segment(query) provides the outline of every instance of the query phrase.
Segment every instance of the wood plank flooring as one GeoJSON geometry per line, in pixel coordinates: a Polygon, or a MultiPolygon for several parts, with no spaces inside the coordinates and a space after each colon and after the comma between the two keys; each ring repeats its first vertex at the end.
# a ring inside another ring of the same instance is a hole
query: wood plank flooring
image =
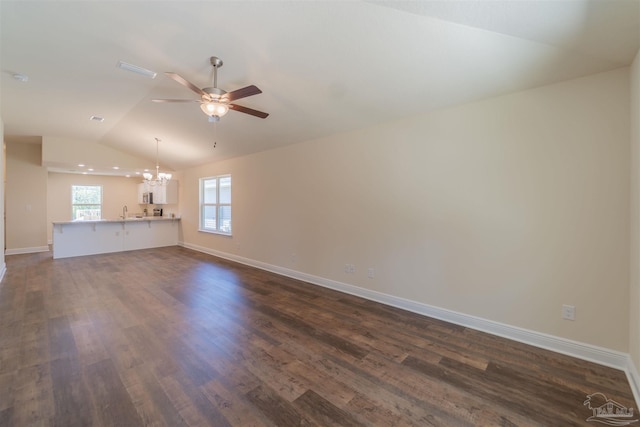
{"type": "Polygon", "coordinates": [[[623,372],[532,347],[237,264],[179,247],[53,260],[50,253],[7,256],[7,275],[0,285],[0,426],[495,426],[558,426],[595,425],[585,421],[593,413],[582,404],[588,394],[599,392],[625,406],[637,409],[623,372]]]}

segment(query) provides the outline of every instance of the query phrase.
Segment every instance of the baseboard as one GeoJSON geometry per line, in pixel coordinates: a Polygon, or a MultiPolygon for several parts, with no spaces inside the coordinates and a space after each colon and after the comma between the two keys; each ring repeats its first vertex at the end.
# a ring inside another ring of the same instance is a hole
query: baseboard
{"type": "Polygon", "coordinates": [[[6,249],[5,251],[5,255],[9,255],[26,254],[31,253],[46,252],[50,250],[48,246],[41,246],[37,247],[18,248],[14,249],[6,249]]]}
{"type": "Polygon", "coordinates": [[[627,374],[637,402],[640,403],[640,381],[636,370],[628,354],[585,343],[575,341],[465,314],[398,297],[285,268],[204,247],[183,242],[179,242],[180,246],[275,273],[374,301],[391,306],[495,335],[606,366],[622,370],[627,374]]]}
{"type": "Polygon", "coordinates": [[[0,281],[1,283],[3,279],[7,270],[6,268],[6,264],[4,264],[0,270],[0,281]]]}
{"type": "Polygon", "coordinates": [[[636,408],[640,408],[640,376],[637,369],[630,356],[628,356],[627,362],[627,366],[625,370],[626,374],[636,402],[636,408]]]}

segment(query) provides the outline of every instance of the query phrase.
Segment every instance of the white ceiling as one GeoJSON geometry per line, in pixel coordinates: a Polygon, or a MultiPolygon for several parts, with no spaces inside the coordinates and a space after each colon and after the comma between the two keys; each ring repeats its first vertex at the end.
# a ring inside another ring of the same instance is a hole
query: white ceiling
{"type": "Polygon", "coordinates": [[[155,161],[155,137],[161,138],[160,163],[175,170],[364,127],[418,113],[609,70],[629,65],[640,47],[640,0],[424,1],[0,1],[0,6],[1,113],[7,137],[53,136],[97,143],[155,161]],[[218,87],[230,91],[255,83],[264,93],[237,101],[241,105],[270,113],[264,120],[231,110],[217,125],[210,124],[197,103],[152,104],[154,98],[198,99],[197,95],[163,75],[164,70],[176,72],[199,87],[211,86],[209,57],[216,55],[225,62],[218,74],[218,87]],[[115,67],[120,60],[159,72],[154,80],[115,67]],[[28,83],[13,79],[15,72],[29,76],[28,83]],[[106,118],[101,124],[88,120],[92,114],[106,118]]]}

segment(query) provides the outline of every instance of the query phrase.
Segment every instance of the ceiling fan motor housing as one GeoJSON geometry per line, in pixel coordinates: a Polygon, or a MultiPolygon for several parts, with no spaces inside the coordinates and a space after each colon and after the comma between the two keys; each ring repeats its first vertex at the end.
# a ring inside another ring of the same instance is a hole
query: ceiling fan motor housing
{"type": "Polygon", "coordinates": [[[219,100],[222,96],[223,95],[227,93],[227,92],[219,88],[215,87],[207,87],[209,88],[204,88],[201,90],[209,95],[211,100],[219,100]]]}

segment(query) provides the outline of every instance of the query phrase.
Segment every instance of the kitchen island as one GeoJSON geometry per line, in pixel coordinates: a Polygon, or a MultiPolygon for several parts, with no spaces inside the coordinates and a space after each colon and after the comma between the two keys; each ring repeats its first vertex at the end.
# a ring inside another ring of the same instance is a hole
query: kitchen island
{"type": "Polygon", "coordinates": [[[107,253],[177,245],[179,233],[180,218],[162,217],[145,217],[109,220],[53,222],[53,259],[107,253]]]}

